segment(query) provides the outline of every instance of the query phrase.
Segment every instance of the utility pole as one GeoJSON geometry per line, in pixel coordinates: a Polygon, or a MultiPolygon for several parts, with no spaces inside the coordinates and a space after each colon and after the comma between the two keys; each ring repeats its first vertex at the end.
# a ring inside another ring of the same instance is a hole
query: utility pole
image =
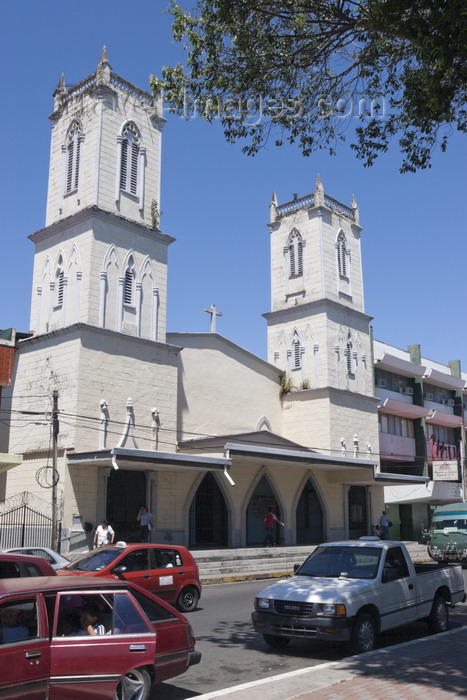
{"type": "Polygon", "coordinates": [[[52,458],[52,527],[51,546],[52,550],[57,551],[57,547],[58,543],[57,538],[57,488],[58,474],[57,465],[58,443],[59,424],[58,417],[58,391],[54,389],[53,394],[52,427],[52,441],[53,445],[52,458]]]}

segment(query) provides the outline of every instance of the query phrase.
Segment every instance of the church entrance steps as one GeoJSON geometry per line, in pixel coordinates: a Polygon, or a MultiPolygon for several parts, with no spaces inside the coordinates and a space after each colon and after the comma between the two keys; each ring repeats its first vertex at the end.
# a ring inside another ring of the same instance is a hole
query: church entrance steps
{"type": "MultiPolygon", "coordinates": [[[[305,546],[241,548],[237,549],[202,550],[191,550],[200,570],[200,578],[203,584],[208,584],[235,581],[276,578],[293,573],[294,564],[301,564],[314,548],[314,544],[305,546]]],[[[431,561],[428,556],[426,546],[413,542],[405,542],[413,561],[431,561]]]]}

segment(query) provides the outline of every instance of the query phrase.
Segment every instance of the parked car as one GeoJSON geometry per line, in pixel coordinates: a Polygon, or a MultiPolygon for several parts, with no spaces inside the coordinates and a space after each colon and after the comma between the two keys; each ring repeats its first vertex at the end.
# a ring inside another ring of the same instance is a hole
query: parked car
{"type": "Polygon", "coordinates": [[[138,586],[118,580],[52,576],[32,579],[24,578],[0,580],[0,616],[3,622],[2,639],[0,646],[0,695],[3,700],[16,700],[21,697],[30,700],[53,700],[95,698],[112,698],[116,700],[148,700],[152,685],[183,673],[193,664],[199,663],[201,655],[195,648],[195,641],[189,621],[171,606],[138,586]],[[90,616],[100,628],[98,635],[85,632],[90,616]]]}
{"type": "Polygon", "coordinates": [[[466,599],[461,565],[413,564],[404,543],[395,541],[382,541],[377,538],[368,537],[358,540],[320,544],[302,565],[297,568],[294,575],[265,588],[257,594],[252,619],[255,630],[263,635],[265,642],[273,648],[284,648],[292,638],[311,639],[322,641],[350,642],[354,654],[370,651],[375,647],[378,633],[420,620],[426,620],[430,633],[442,632],[448,630],[448,606],[453,607],[466,599]]]}
{"type": "Polygon", "coordinates": [[[159,596],[168,603],[176,605],[181,612],[188,612],[195,610],[201,594],[201,586],[198,567],[191,553],[183,546],[168,547],[160,544],[127,544],[123,542],[98,548],[83,555],[57,572],[60,576],[81,575],[118,578],[130,581],[159,596]]]}
{"type": "Polygon", "coordinates": [[[64,557],[48,547],[19,547],[15,548],[9,548],[1,550],[3,552],[10,553],[27,554],[44,558],[52,567],[54,569],[59,569],[68,564],[70,560],[64,557]]]}
{"type": "Polygon", "coordinates": [[[56,571],[52,567],[44,558],[25,554],[8,553],[0,552],[0,579],[9,578],[37,576],[49,576],[56,575],[56,571]]]}

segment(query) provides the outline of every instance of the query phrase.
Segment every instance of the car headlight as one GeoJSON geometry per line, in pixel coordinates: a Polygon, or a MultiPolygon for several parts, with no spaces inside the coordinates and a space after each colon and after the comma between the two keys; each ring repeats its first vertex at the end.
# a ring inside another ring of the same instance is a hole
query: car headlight
{"type": "Polygon", "coordinates": [[[343,604],[337,604],[325,603],[318,605],[318,614],[326,615],[339,616],[346,616],[346,606],[343,604]]]}
{"type": "Polygon", "coordinates": [[[270,599],[264,598],[255,598],[254,603],[254,605],[255,609],[260,610],[270,609],[270,603],[271,603],[270,599]]]}

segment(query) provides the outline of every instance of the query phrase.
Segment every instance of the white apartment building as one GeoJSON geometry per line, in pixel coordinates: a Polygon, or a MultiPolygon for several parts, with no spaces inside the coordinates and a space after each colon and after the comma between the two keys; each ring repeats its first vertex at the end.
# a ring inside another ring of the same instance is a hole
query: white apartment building
{"type": "Polygon", "coordinates": [[[425,485],[393,485],[385,488],[385,499],[392,522],[398,524],[403,539],[416,539],[422,525],[426,527],[429,522],[431,510],[437,505],[464,500],[465,428],[464,415],[467,392],[467,374],[461,371],[460,360],[452,361],[445,365],[422,356],[420,345],[412,345],[405,351],[385,343],[374,341],[375,390],[378,401],[379,445],[381,472],[388,471],[410,479],[412,475],[426,476],[430,479],[425,485]]]}

